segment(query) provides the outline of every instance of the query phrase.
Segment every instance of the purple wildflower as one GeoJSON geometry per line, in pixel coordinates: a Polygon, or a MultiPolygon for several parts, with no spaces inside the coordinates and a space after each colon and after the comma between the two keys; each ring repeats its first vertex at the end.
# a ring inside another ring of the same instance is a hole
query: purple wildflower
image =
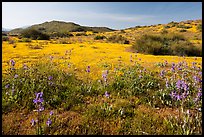
{"type": "Polygon", "coordinates": [[[177,92],[173,91],[168,95],[170,95],[172,99],[174,99],[176,95],[176,93],[177,92]]]}
{"type": "Polygon", "coordinates": [[[166,86],[168,89],[169,85],[168,80],[166,80],[166,86]]]}
{"type": "Polygon", "coordinates": [[[175,97],[178,99],[176,100],[181,100],[182,99],[181,95],[177,94],[175,97]]]}
{"type": "Polygon", "coordinates": [[[48,127],[52,124],[52,122],[49,117],[46,123],[48,127]]]}
{"type": "Polygon", "coordinates": [[[44,107],[40,104],[38,112],[39,110],[40,112],[44,110],[44,107]]]}
{"type": "Polygon", "coordinates": [[[173,65],[171,68],[172,73],[173,72],[175,72],[175,67],[173,65]]]}
{"type": "Polygon", "coordinates": [[[197,73],[200,74],[198,75],[202,76],[202,71],[201,71],[197,73]]]}
{"type": "Polygon", "coordinates": [[[90,66],[87,66],[87,72],[90,73],[90,66]]]}
{"type": "Polygon", "coordinates": [[[102,77],[106,83],[107,81],[108,70],[104,70],[106,71],[102,74],[102,77]]]}
{"type": "Polygon", "coordinates": [[[164,77],[165,70],[163,70],[160,72],[160,76],[163,77],[164,77]]]}
{"type": "Polygon", "coordinates": [[[50,76],[49,75],[48,80],[52,80],[53,78],[54,77],[50,76]]]}
{"type": "Polygon", "coordinates": [[[23,64],[23,68],[24,70],[28,69],[27,65],[25,64],[23,64]]]}
{"type": "Polygon", "coordinates": [[[31,121],[31,126],[34,126],[35,124],[35,120],[33,118],[31,121]]]}
{"type": "Polygon", "coordinates": [[[10,61],[12,67],[13,66],[14,67],[15,66],[15,62],[12,58],[10,61]]]}
{"type": "Polygon", "coordinates": [[[180,80],[178,80],[176,84],[177,89],[180,89],[181,87],[182,81],[180,80]]]}
{"type": "Polygon", "coordinates": [[[107,91],[106,90],[105,95],[108,99],[110,95],[110,93],[109,95],[107,91]]]}
{"type": "Polygon", "coordinates": [[[52,86],[54,83],[52,82],[48,82],[48,84],[52,86]]]}
{"type": "Polygon", "coordinates": [[[54,113],[52,110],[50,113],[50,115],[51,117],[54,113]]]}
{"type": "Polygon", "coordinates": [[[16,74],[15,73],[14,78],[18,78],[18,75],[16,74]]]}
{"type": "Polygon", "coordinates": [[[43,103],[44,101],[42,97],[43,96],[43,92],[38,92],[40,93],[35,93],[36,97],[33,101],[36,105],[38,102],[40,103],[43,103]]]}
{"type": "Polygon", "coordinates": [[[8,84],[4,87],[7,88],[11,87],[10,86],[10,84],[8,84]]]}
{"type": "Polygon", "coordinates": [[[202,95],[202,92],[198,92],[197,95],[199,97],[203,96],[202,95]]]}

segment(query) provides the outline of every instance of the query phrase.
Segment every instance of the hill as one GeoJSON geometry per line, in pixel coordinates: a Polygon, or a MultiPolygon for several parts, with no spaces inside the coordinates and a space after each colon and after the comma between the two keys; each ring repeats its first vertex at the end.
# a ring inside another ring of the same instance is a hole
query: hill
{"type": "Polygon", "coordinates": [[[156,34],[173,33],[177,33],[183,35],[188,39],[197,44],[201,44],[202,38],[202,20],[186,20],[188,21],[174,22],[173,21],[167,24],[161,24],[146,26],[137,26],[125,29],[112,32],[107,32],[102,34],[106,36],[107,37],[109,37],[113,35],[120,35],[126,38],[131,42],[129,43],[134,43],[136,39],[140,38],[141,37],[146,34],[156,34]]]}
{"type": "MultiPolygon", "coordinates": [[[[35,29],[47,34],[58,33],[77,32],[91,31],[96,32],[108,32],[113,31],[115,30],[105,27],[95,27],[81,26],[81,25],[70,22],[56,21],[52,21],[50,22],[45,22],[41,24],[39,24],[33,25],[27,28],[26,29],[35,29]]],[[[24,30],[26,30],[22,28],[16,28],[18,29],[14,29],[9,32],[11,34],[19,34],[24,30]]]]}

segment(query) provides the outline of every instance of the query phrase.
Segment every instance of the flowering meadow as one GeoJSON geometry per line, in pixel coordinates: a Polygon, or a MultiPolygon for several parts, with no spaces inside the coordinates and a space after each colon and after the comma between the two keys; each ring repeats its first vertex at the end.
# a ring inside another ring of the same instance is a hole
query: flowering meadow
{"type": "Polygon", "coordinates": [[[61,44],[54,40],[33,40],[29,42],[20,42],[14,37],[14,43],[2,41],[2,134],[23,135],[106,135],[202,135],[202,57],[168,56],[162,56],[146,55],[126,50],[132,45],[127,44],[123,44],[100,42],[85,42],[66,44],[61,44]]]}

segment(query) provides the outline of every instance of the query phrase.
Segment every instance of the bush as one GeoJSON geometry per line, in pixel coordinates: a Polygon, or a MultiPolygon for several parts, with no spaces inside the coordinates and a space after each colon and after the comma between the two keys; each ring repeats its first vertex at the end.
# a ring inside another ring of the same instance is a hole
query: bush
{"type": "Polygon", "coordinates": [[[19,42],[31,42],[31,39],[27,38],[23,38],[19,40],[17,41],[19,42]]]}
{"type": "Polygon", "coordinates": [[[201,33],[202,31],[202,24],[199,24],[197,27],[197,31],[198,29],[201,33]]]}
{"type": "Polygon", "coordinates": [[[63,38],[66,37],[70,37],[75,36],[73,34],[69,33],[67,33],[63,32],[65,33],[55,32],[49,35],[52,37],[59,37],[63,38]]]}
{"type": "Polygon", "coordinates": [[[201,56],[202,54],[202,50],[195,46],[186,39],[183,35],[176,34],[170,33],[172,34],[151,35],[143,35],[140,39],[136,40],[135,44],[133,45],[133,49],[134,49],[139,52],[147,54],[160,55],[173,55],[184,56],[182,55],[189,56],[201,56]]]}
{"type": "Polygon", "coordinates": [[[2,36],[2,41],[9,41],[9,37],[7,36],[2,36]]]}
{"type": "Polygon", "coordinates": [[[41,32],[34,29],[27,29],[25,30],[21,33],[22,38],[23,37],[26,38],[30,38],[34,40],[38,40],[36,39],[41,40],[49,40],[50,38],[50,36],[46,34],[42,33],[41,32]]]}
{"type": "Polygon", "coordinates": [[[112,35],[114,36],[110,36],[107,40],[109,42],[116,43],[125,44],[129,44],[129,41],[124,37],[120,35],[119,36],[117,35],[112,35]]]}
{"type": "Polygon", "coordinates": [[[176,27],[186,29],[192,28],[192,26],[179,25],[176,27]]]}
{"type": "Polygon", "coordinates": [[[89,36],[85,33],[77,33],[76,36],[89,36]]]}
{"type": "Polygon", "coordinates": [[[93,39],[96,40],[100,40],[107,39],[105,38],[107,37],[98,35],[93,39]]]}
{"type": "Polygon", "coordinates": [[[179,31],[181,32],[187,32],[187,30],[186,29],[182,29],[182,30],[179,31]]]}

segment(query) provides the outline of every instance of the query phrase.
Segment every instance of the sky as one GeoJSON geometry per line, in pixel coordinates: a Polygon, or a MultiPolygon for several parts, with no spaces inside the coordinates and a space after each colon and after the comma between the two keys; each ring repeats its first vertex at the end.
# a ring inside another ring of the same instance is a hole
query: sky
{"type": "Polygon", "coordinates": [[[189,20],[202,19],[202,2],[2,2],[2,27],[4,28],[11,29],[28,26],[54,20],[69,22],[73,22],[80,25],[85,26],[93,26],[108,27],[114,29],[123,29],[140,25],[141,26],[147,25],[164,24],[168,23],[172,21],[182,21],[189,20]]]}

